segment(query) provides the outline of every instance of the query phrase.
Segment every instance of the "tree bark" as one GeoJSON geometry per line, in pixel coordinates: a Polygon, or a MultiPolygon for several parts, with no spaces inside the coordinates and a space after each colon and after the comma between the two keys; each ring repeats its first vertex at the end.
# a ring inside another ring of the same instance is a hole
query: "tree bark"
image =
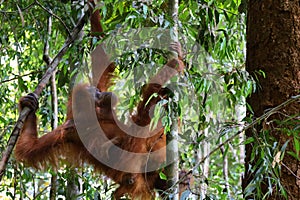
{"type": "MultiPolygon", "coordinates": [[[[53,116],[51,120],[51,125],[53,131],[58,125],[58,102],[57,93],[56,78],[56,73],[53,73],[52,77],[51,78],[51,88],[52,104],[52,108],[53,116]]],[[[56,199],[57,187],[57,172],[55,168],[55,172],[51,175],[51,185],[50,189],[49,198],[50,200],[54,200],[56,199]]]]}
{"type": "MultiPolygon", "coordinates": [[[[291,0],[277,0],[273,1],[269,0],[260,1],[254,0],[249,0],[248,8],[247,35],[247,50],[246,69],[253,77],[258,79],[257,88],[254,94],[246,100],[252,106],[254,118],[261,116],[266,111],[299,94],[300,88],[300,53],[299,49],[300,45],[300,8],[299,1],[291,0]],[[257,74],[260,69],[265,73],[265,77],[257,74]]],[[[279,143],[280,148],[287,140],[291,139],[287,147],[286,151],[295,151],[293,144],[293,138],[282,132],[278,127],[278,122],[285,120],[290,116],[295,115],[299,115],[300,107],[299,102],[294,102],[268,118],[259,126],[255,127],[257,131],[268,131],[279,143]]],[[[286,153],[282,162],[288,167],[281,166],[280,182],[287,191],[288,199],[300,199],[300,185],[299,181],[295,175],[300,174],[300,163],[293,157],[286,153]]],[[[251,143],[246,146],[246,155],[245,176],[243,180],[243,190],[250,183],[254,176],[249,171],[249,167],[253,145],[251,143]]],[[[268,199],[283,199],[283,197],[274,194],[268,199]]],[[[253,136],[253,132],[250,129],[245,132],[247,137],[253,136]]],[[[267,185],[260,185],[264,193],[268,190],[267,185]]],[[[256,158],[250,165],[255,165],[256,158]]],[[[289,129],[292,127],[285,127],[289,129]]]]}

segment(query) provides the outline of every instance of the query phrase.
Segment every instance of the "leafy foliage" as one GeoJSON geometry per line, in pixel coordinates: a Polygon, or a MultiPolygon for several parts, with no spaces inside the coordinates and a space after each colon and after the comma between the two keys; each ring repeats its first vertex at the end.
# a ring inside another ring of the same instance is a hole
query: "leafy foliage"
{"type": "MultiPolygon", "coordinates": [[[[224,151],[219,151],[211,156],[204,164],[194,168],[201,159],[207,155],[208,151],[224,141],[239,130],[244,113],[245,99],[253,90],[252,80],[244,70],[245,52],[245,15],[238,12],[239,0],[206,0],[194,1],[180,1],[179,10],[179,39],[183,46],[187,68],[182,78],[175,78],[167,85],[176,100],[175,105],[181,121],[180,138],[181,169],[194,169],[195,186],[191,187],[194,195],[214,199],[242,199],[240,183],[240,175],[243,170],[240,145],[242,141],[237,138],[224,146],[224,151]],[[224,171],[225,162],[229,164],[224,171]],[[200,188],[206,188],[205,192],[200,188]]],[[[49,56],[55,56],[70,31],[76,23],[81,14],[82,5],[52,1],[35,1],[27,0],[14,2],[5,1],[0,7],[2,26],[0,30],[0,62],[3,69],[0,73],[1,81],[1,112],[0,117],[1,141],[0,150],[4,149],[17,115],[16,103],[21,95],[33,90],[46,70],[46,65],[42,59],[45,41],[48,37],[50,49],[49,56]],[[47,31],[47,22],[51,12],[53,21],[51,35],[47,31]]],[[[119,98],[120,102],[117,108],[120,119],[125,121],[127,115],[133,112],[136,104],[140,99],[139,92],[143,85],[166,63],[169,56],[165,36],[174,23],[168,14],[168,4],[164,1],[120,1],[104,0],[100,5],[106,37],[106,42],[118,67],[116,85],[111,88],[119,98]],[[156,33],[159,28],[161,34],[156,33]]],[[[81,77],[89,74],[89,54],[94,44],[87,34],[74,45],[60,63],[57,80],[59,99],[59,121],[63,121],[66,111],[65,103],[76,76],[81,77]]],[[[49,192],[49,178],[51,173],[37,173],[18,164],[12,159],[6,173],[5,184],[0,187],[0,197],[5,191],[8,198],[28,198],[45,199],[49,192]]],[[[96,177],[91,173],[92,169],[85,167],[83,172],[79,170],[73,178],[80,189],[79,196],[89,199],[108,198],[114,185],[100,176],[96,177]]],[[[44,92],[40,101],[40,129],[43,133],[51,129],[49,122],[52,118],[51,101],[51,91],[49,86],[44,92]]],[[[67,191],[66,180],[72,176],[67,169],[61,168],[58,172],[58,195],[66,196],[67,191]]],[[[157,109],[156,116],[162,116],[163,123],[168,127],[172,124],[168,113],[162,111],[167,102],[162,102],[157,109]]]]}
{"type": "Polygon", "coordinates": [[[269,196],[275,194],[286,199],[289,198],[286,189],[280,181],[281,172],[282,168],[287,168],[296,177],[283,160],[286,153],[290,157],[299,160],[299,119],[294,116],[290,116],[281,121],[275,119],[268,122],[267,118],[262,124],[262,126],[258,126],[252,131],[253,137],[248,138],[248,143],[252,146],[251,158],[250,162],[255,161],[253,166],[250,164],[249,170],[253,176],[253,177],[245,190],[245,196],[253,196],[253,193],[259,199],[268,199],[269,196]],[[287,141],[278,141],[274,136],[279,133],[283,134],[287,141]],[[294,151],[288,150],[287,152],[286,147],[294,145],[294,151]],[[269,129],[269,126],[277,127],[274,129],[269,129]]]}

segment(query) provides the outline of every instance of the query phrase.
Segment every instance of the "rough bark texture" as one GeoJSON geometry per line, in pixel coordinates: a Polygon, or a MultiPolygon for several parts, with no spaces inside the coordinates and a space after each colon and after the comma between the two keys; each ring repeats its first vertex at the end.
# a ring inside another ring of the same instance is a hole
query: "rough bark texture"
{"type": "MultiPolygon", "coordinates": [[[[300,4],[298,0],[249,0],[248,11],[247,40],[247,54],[246,69],[252,76],[259,70],[265,71],[266,77],[258,76],[259,86],[254,94],[247,100],[253,109],[255,117],[262,115],[267,109],[276,106],[293,96],[299,94],[300,88],[300,4]]],[[[294,176],[284,167],[282,166],[281,181],[287,190],[290,199],[300,199],[300,187],[299,180],[294,176]]],[[[300,173],[300,163],[294,158],[286,154],[283,161],[298,177],[300,173]]],[[[251,152],[251,144],[246,146],[246,173],[243,182],[243,189],[251,179],[251,174],[247,174],[249,161],[251,152]]],[[[296,114],[300,112],[300,102],[285,107],[281,112],[288,115],[296,114]]],[[[274,130],[276,126],[270,127],[273,136],[279,141],[281,145],[289,138],[286,135],[274,130]]],[[[273,120],[275,118],[282,120],[284,119],[282,114],[272,115],[273,120]]],[[[289,142],[288,149],[293,150],[292,142],[289,142]]],[[[252,136],[251,129],[245,135],[252,136]]],[[[273,196],[269,199],[280,199],[282,198],[273,196]]],[[[269,117],[268,121],[272,120],[269,117]]]]}

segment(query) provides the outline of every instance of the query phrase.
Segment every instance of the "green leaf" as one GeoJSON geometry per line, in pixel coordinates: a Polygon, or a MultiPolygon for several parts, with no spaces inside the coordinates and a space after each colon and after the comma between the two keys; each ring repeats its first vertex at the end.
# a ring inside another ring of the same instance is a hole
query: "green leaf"
{"type": "Polygon", "coordinates": [[[160,179],[165,180],[167,180],[167,176],[162,172],[160,172],[159,175],[160,179]]]}
{"type": "Polygon", "coordinates": [[[264,71],[262,70],[257,71],[260,73],[258,74],[260,74],[264,77],[262,78],[266,78],[266,75],[264,71]]]}
{"type": "Polygon", "coordinates": [[[285,152],[285,150],[290,140],[287,140],[283,145],[281,148],[281,152],[285,152]]]}
{"type": "Polygon", "coordinates": [[[18,86],[21,90],[26,91],[27,91],[27,87],[24,82],[22,78],[20,77],[18,77],[18,86]]]}
{"type": "Polygon", "coordinates": [[[299,160],[299,157],[298,156],[295,152],[289,151],[287,153],[292,156],[296,159],[299,160]]]}
{"type": "Polygon", "coordinates": [[[120,4],[118,7],[118,9],[120,13],[120,15],[122,15],[124,11],[124,5],[120,4]]]}
{"type": "Polygon", "coordinates": [[[148,6],[144,4],[143,5],[143,13],[146,17],[147,16],[148,8],[148,6]]]}
{"type": "Polygon", "coordinates": [[[0,117],[0,121],[3,123],[7,123],[7,120],[1,116],[0,117]]]}
{"type": "Polygon", "coordinates": [[[256,140],[252,137],[248,137],[244,142],[243,144],[245,144],[243,145],[249,144],[255,141],[256,140]]]}

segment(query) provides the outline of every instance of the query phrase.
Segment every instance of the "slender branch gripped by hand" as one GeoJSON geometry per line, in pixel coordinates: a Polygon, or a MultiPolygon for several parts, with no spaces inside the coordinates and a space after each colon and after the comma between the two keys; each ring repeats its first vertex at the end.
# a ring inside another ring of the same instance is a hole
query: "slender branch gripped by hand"
{"type": "MultiPolygon", "coordinates": [[[[70,35],[66,40],[64,44],[52,61],[49,65],[47,70],[45,74],[40,81],[34,92],[34,94],[38,97],[39,97],[42,91],[46,86],[49,81],[50,78],[55,71],[62,58],[67,51],[77,38],[84,26],[87,22],[90,15],[90,13],[87,9],[83,16],[78,22],[76,26],[70,34],[70,35]]],[[[26,107],[21,111],[21,112],[13,130],[8,142],[6,150],[2,153],[2,158],[0,162],[0,181],[1,181],[5,171],[6,166],[15,145],[19,136],[20,131],[23,127],[25,120],[28,115],[30,111],[30,109],[26,107]]]]}

